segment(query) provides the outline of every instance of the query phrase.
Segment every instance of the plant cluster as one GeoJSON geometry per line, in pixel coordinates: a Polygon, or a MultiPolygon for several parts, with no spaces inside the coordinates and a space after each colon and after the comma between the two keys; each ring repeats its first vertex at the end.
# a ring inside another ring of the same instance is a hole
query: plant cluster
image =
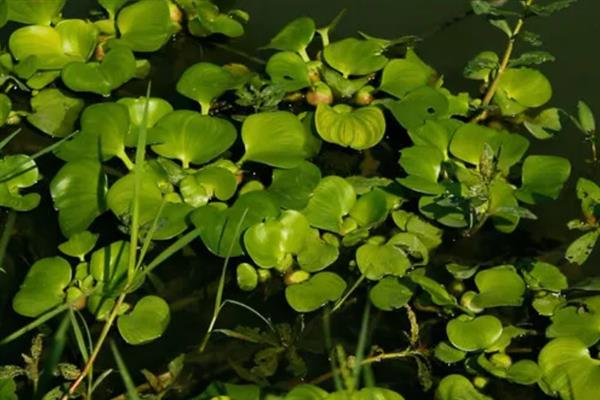
{"type": "MultiPolygon", "coordinates": [[[[215,333],[249,344],[253,349],[243,361],[229,360],[232,369],[246,384],[214,382],[194,399],[405,399],[396,388],[378,387],[371,364],[398,359],[414,367],[423,392],[437,400],[490,399],[485,387],[492,378],[527,387],[564,400],[592,400],[600,390],[597,361],[589,351],[600,341],[600,300],[597,281],[569,282],[560,267],[537,258],[471,262],[440,262],[434,252],[454,235],[474,236],[483,228],[511,234],[523,218],[536,219],[532,206],[557,200],[572,171],[568,159],[530,151],[531,141],[552,139],[562,128],[561,116],[583,133],[596,162],[596,127],[591,109],[581,101],[576,116],[548,105],[552,95],[551,83],[536,66],[552,60],[536,34],[523,29],[529,18],[550,16],[574,2],[562,0],[542,4],[531,0],[499,2],[472,0],[472,10],[507,35],[505,52],[483,51],[468,62],[463,75],[480,83],[480,93],[453,93],[444,86],[443,76],[418,56],[418,37],[378,38],[366,34],[335,40],[330,36],[344,13],[322,28],[306,16],[287,23],[264,48],[272,52],[259,72],[241,64],[217,65],[203,60],[186,68],[179,78],[175,91],[197,104],[196,109],[175,109],[167,100],[153,96],[151,83],[140,97],[119,97],[119,88],[135,79],[147,80],[152,66],[145,56],[162,48],[176,35],[238,37],[250,17],[242,10],[223,11],[210,0],[97,0],[102,10],[90,19],[63,19],[60,14],[67,0],[0,0],[0,22],[15,24],[0,62],[5,93],[0,95],[0,120],[6,129],[26,124],[56,140],[35,154],[2,154],[0,161],[0,206],[7,210],[0,248],[0,262],[4,261],[17,214],[38,208],[43,190],[49,191],[63,240],[54,256],[35,260],[12,299],[12,311],[33,321],[0,341],[2,346],[40,328],[24,365],[0,366],[0,398],[91,399],[113,370],[94,371],[95,361],[116,329],[124,345],[141,346],[164,336],[173,312],[162,291],[157,268],[201,245],[224,265],[217,280],[210,322],[194,353],[205,351],[215,333]],[[330,371],[307,384],[271,385],[278,376],[305,379],[310,373],[301,340],[313,326],[323,327],[320,354],[331,361],[330,371]],[[295,323],[274,323],[254,308],[224,294],[235,291],[261,293],[272,303],[282,291],[290,311],[300,315],[295,323]],[[330,323],[355,303],[365,304],[356,352],[331,336],[330,323]],[[371,308],[401,316],[406,321],[390,351],[373,346],[371,308]],[[226,305],[239,307],[264,322],[264,329],[243,326],[218,328],[219,315],[226,305]],[[329,150],[363,158],[359,168],[336,168],[323,159],[329,150]],[[398,170],[382,170],[376,156],[382,148],[398,160],[398,170]],[[53,158],[60,168],[50,176],[36,164],[39,157],[53,158]],[[532,337],[543,341],[521,353],[513,351],[532,337]],[[64,347],[74,345],[80,356],[65,361],[64,347]],[[335,385],[325,390],[317,385],[331,378],[335,385]],[[110,233],[97,233],[110,220],[110,233]],[[521,45],[534,49],[515,55],[521,45]],[[226,284],[232,274],[238,289],[226,284]],[[51,338],[53,346],[46,352],[44,343],[51,338]]],[[[144,370],[145,383],[136,387],[114,340],[109,342],[129,399],[184,397],[177,383],[193,353],[176,358],[160,376],[144,370]]],[[[582,177],[576,187],[584,218],[568,225],[585,233],[565,250],[568,263],[584,264],[600,235],[600,187],[582,177]]],[[[20,133],[15,129],[0,142],[0,152],[20,133]]]]}

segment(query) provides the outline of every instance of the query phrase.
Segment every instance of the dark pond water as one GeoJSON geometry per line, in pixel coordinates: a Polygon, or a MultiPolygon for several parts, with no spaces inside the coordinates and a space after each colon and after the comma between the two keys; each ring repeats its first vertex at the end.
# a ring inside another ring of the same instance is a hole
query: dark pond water
{"type": "MultiPolygon", "coordinates": [[[[284,23],[298,16],[311,16],[320,24],[326,23],[344,7],[349,10],[334,34],[343,37],[360,30],[376,36],[387,37],[415,34],[424,37],[417,50],[424,60],[444,74],[447,85],[452,91],[469,90],[474,94],[477,88],[473,83],[462,78],[462,70],[467,60],[482,50],[503,50],[504,35],[478,18],[466,15],[469,6],[466,0],[223,0],[223,8],[237,7],[247,10],[252,17],[245,36],[226,42],[232,47],[266,59],[269,53],[253,50],[265,43],[284,23]]],[[[600,180],[600,167],[588,164],[589,149],[575,129],[568,125],[554,140],[534,143],[533,152],[561,155],[570,159],[573,166],[572,176],[559,201],[533,209],[540,219],[522,224],[516,233],[508,237],[487,229],[472,238],[456,238],[440,250],[440,258],[457,257],[465,261],[474,260],[510,259],[519,256],[540,255],[559,264],[565,246],[574,236],[565,228],[566,221],[579,217],[579,205],[574,193],[574,183],[579,175],[600,180]]],[[[541,34],[547,50],[556,56],[557,61],[540,67],[553,83],[554,91],[553,105],[573,111],[578,100],[583,99],[595,110],[600,111],[600,53],[597,48],[600,37],[600,0],[580,0],[576,5],[552,18],[532,21],[527,28],[541,34]]],[[[174,308],[172,323],[163,339],[140,350],[123,347],[124,355],[132,372],[150,366],[160,372],[168,360],[181,353],[192,351],[203,335],[211,311],[215,288],[214,281],[219,272],[220,261],[210,257],[200,245],[195,245],[196,257],[177,257],[161,270],[161,278],[165,284],[164,293],[174,308]]],[[[60,238],[50,204],[48,199],[34,212],[19,216],[18,237],[9,248],[11,268],[6,276],[0,276],[0,337],[25,323],[24,319],[7,319],[12,292],[34,259],[54,254],[60,238]]],[[[211,43],[188,39],[176,39],[160,52],[150,56],[154,94],[167,99],[178,108],[196,108],[174,92],[174,86],[182,71],[191,64],[204,60],[219,63],[248,61],[211,43]]],[[[199,386],[212,379],[234,379],[226,363],[228,355],[246,351],[237,342],[215,339],[206,356],[191,357],[194,375],[189,384],[199,386]]],[[[383,368],[376,367],[377,382],[391,383],[409,398],[411,393],[419,397],[413,366],[406,363],[389,363],[383,368]]],[[[281,298],[270,299],[267,308],[264,293],[254,293],[248,301],[277,322],[295,323],[295,316],[281,298]]],[[[375,334],[378,344],[393,348],[405,325],[394,316],[376,315],[379,320],[375,334]]],[[[337,319],[333,335],[353,343],[357,335],[361,306],[351,306],[337,319]]],[[[499,400],[508,398],[533,399],[536,391],[496,384],[491,387],[499,400]]],[[[596,251],[584,269],[564,271],[573,279],[600,273],[600,251],[596,251]]],[[[245,313],[225,312],[220,326],[257,325],[257,321],[245,313]]],[[[47,142],[46,138],[29,131],[14,144],[14,150],[30,150],[47,142]]],[[[91,0],[71,0],[65,12],[66,16],[86,16],[92,4],[91,0]]],[[[26,344],[22,340],[9,348],[0,348],[0,364],[15,360],[26,344]]],[[[131,83],[117,92],[117,96],[140,95],[145,91],[144,83],[131,83]]],[[[310,370],[314,376],[328,369],[321,356],[308,357],[310,370]]],[[[115,232],[116,220],[106,216],[93,226],[96,231],[115,232]]],[[[429,333],[434,336],[443,335],[443,325],[433,324],[429,333]]],[[[57,165],[48,156],[41,166],[56,171],[57,165]]],[[[106,357],[99,360],[101,367],[112,360],[106,357]]],[[[400,129],[390,134],[404,135],[400,129]]],[[[316,332],[320,332],[319,324],[314,324],[316,332]]],[[[4,28],[3,45],[8,30],[4,28]]],[[[321,340],[318,333],[312,340],[321,340]]]]}

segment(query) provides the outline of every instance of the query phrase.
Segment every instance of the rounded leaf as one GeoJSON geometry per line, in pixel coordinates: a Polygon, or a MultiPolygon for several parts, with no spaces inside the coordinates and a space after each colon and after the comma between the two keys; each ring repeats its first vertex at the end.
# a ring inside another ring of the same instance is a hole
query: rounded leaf
{"type": "Polygon", "coordinates": [[[53,88],[43,90],[30,99],[32,113],[27,115],[27,120],[36,128],[49,135],[57,137],[64,137],[74,131],[74,126],[85,104],[83,100],[66,95],[58,89],[53,88]]]}
{"type": "Polygon", "coordinates": [[[175,27],[171,21],[170,14],[169,3],[165,0],[142,0],[124,8],[119,12],[117,20],[117,26],[120,33],[120,42],[125,44],[134,51],[145,52],[151,52],[159,50],[168,41],[170,37],[175,31],[175,27]]]}
{"type": "Polygon", "coordinates": [[[330,231],[336,233],[342,233],[343,223],[343,219],[350,211],[353,207],[356,201],[356,195],[353,186],[343,178],[336,176],[328,176],[321,180],[313,192],[308,202],[307,206],[303,211],[312,226],[318,228],[330,231]]]}
{"type": "Polygon", "coordinates": [[[381,90],[394,96],[400,98],[404,97],[409,92],[422,86],[429,85],[433,83],[437,77],[436,71],[422,61],[411,48],[409,48],[404,59],[393,59],[386,65],[383,71],[380,88],[381,90]]]}
{"type": "Polygon", "coordinates": [[[404,307],[413,295],[413,290],[409,287],[402,283],[397,278],[389,276],[382,279],[374,286],[369,290],[369,298],[373,305],[378,308],[385,311],[390,311],[404,307]]]}
{"type": "Polygon", "coordinates": [[[332,43],[325,48],[323,53],[325,61],[332,67],[341,73],[346,78],[351,75],[366,75],[378,71],[384,67],[388,60],[383,54],[385,47],[376,41],[352,38],[347,38],[340,41],[332,43]]]}
{"type": "Polygon", "coordinates": [[[346,284],[344,280],[336,274],[329,272],[320,272],[304,282],[288,286],[285,291],[285,296],[288,303],[296,312],[310,312],[316,310],[331,301],[335,301],[341,297],[346,288],[346,284]]]}
{"type": "Polygon", "coordinates": [[[552,88],[547,78],[540,72],[536,70],[528,68],[509,68],[502,74],[498,83],[498,90],[508,99],[514,101],[520,105],[526,107],[539,107],[549,101],[552,95],[552,88]]]}
{"type": "Polygon", "coordinates": [[[132,345],[139,345],[147,343],[161,337],[168,325],[170,320],[170,312],[169,307],[165,300],[157,296],[146,296],[139,300],[131,312],[120,316],[117,321],[117,325],[119,332],[125,341],[132,345]]]}
{"type": "Polygon", "coordinates": [[[469,352],[484,349],[494,343],[501,335],[503,330],[502,323],[495,316],[487,315],[472,318],[466,315],[462,315],[449,321],[446,327],[446,331],[449,341],[458,349],[469,352]]]}
{"type": "Polygon", "coordinates": [[[487,308],[503,306],[521,306],[526,288],[525,283],[512,265],[503,265],[483,270],[477,273],[475,277],[475,283],[480,293],[473,298],[473,305],[479,308],[487,308]]]}
{"type": "Polygon", "coordinates": [[[323,140],[346,147],[350,147],[357,150],[363,150],[374,146],[380,142],[384,135],[385,131],[385,119],[383,113],[379,108],[372,106],[358,108],[353,110],[350,106],[342,104],[332,107],[325,104],[319,104],[315,116],[315,120],[317,131],[323,140]]]}
{"type": "Polygon", "coordinates": [[[315,32],[315,24],[313,19],[306,17],[300,17],[288,23],[270,42],[270,43],[264,47],[284,51],[303,52],[304,50],[312,40],[315,32]]]}
{"type": "Polygon", "coordinates": [[[62,303],[65,297],[64,290],[71,280],[71,266],[67,261],[60,257],[51,257],[42,259],[33,264],[29,270],[22,285],[13,299],[12,305],[14,310],[21,315],[34,318],[62,303]]]}

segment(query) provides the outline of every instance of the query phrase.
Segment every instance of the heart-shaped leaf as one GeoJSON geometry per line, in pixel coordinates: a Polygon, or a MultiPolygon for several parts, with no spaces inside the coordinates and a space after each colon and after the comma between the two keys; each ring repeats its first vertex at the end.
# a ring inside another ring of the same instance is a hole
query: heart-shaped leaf
{"type": "Polygon", "coordinates": [[[13,299],[12,305],[14,310],[21,315],[34,318],[60,304],[64,301],[65,295],[64,290],[71,280],[71,266],[67,261],[60,257],[51,257],[42,259],[33,264],[29,270],[22,285],[13,299]]]}
{"type": "Polygon", "coordinates": [[[118,100],[117,103],[128,107],[130,119],[130,128],[125,140],[125,145],[128,147],[137,147],[138,135],[144,120],[144,114],[146,107],[146,102],[148,102],[146,120],[146,128],[151,128],[163,117],[173,111],[173,107],[167,101],[160,98],[151,98],[140,97],[138,98],[123,98],[118,100]]]}
{"type": "Polygon", "coordinates": [[[403,250],[391,244],[377,244],[367,243],[358,248],[356,252],[356,261],[361,272],[367,279],[374,280],[379,280],[385,276],[390,275],[402,277],[411,265],[410,261],[403,250]]]}
{"type": "Polygon", "coordinates": [[[175,32],[175,28],[170,18],[169,3],[165,0],[142,0],[125,7],[119,13],[117,19],[117,26],[120,33],[120,38],[119,42],[126,45],[136,52],[153,52],[159,50],[169,39],[171,35],[175,32]]]}
{"type": "Polygon", "coordinates": [[[426,64],[417,56],[413,50],[409,48],[404,59],[393,59],[384,68],[381,80],[380,89],[385,92],[390,94],[396,97],[401,98],[411,91],[423,86],[432,84],[437,77],[436,71],[426,64]]]}
{"type": "Polygon", "coordinates": [[[101,62],[92,62],[88,63],[78,62],[72,62],[65,67],[62,72],[62,79],[65,85],[70,89],[77,92],[90,92],[105,96],[109,96],[113,90],[121,86],[136,76],[136,60],[131,50],[125,47],[121,46],[113,48],[109,51],[101,62]]]}
{"type": "Polygon", "coordinates": [[[73,132],[75,123],[79,115],[85,104],[83,100],[65,95],[58,89],[44,89],[35,96],[31,98],[31,107],[33,112],[27,116],[27,120],[38,129],[47,134],[57,137],[64,137],[73,132]]]}
{"type": "Polygon", "coordinates": [[[323,53],[326,63],[341,73],[344,79],[351,75],[365,75],[381,70],[387,63],[388,59],[383,54],[385,47],[376,41],[372,40],[364,40],[353,38],[347,38],[326,46],[323,53]]]}
{"type": "Polygon", "coordinates": [[[570,162],[565,158],[554,156],[531,155],[526,158],[523,165],[522,174],[522,187],[515,193],[520,200],[529,204],[536,204],[545,201],[557,199],[565,183],[569,178],[571,170],[570,162]]]}
{"type": "Polygon", "coordinates": [[[575,337],[582,341],[586,346],[592,346],[600,340],[600,296],[593,296],[579,301],[581,305],[570,305],[555,310],[552,316],[552,324],[546,328],[546,336],[551,338],[562,337],[575,337]]]}
{"type": "Polygon", "coordinates": [[[303,247],[309,233],[310,228],[308,221],[304,215],[296,211],[289,210],[284,212],[277,220],[272,220],[254,225],[247,230],[244,235],[244,243],[245,247],[253,261],[259,266],[265,268],[284,268],[286,258],[293,254],[297,254],[303,247]]]}
{"type": "MultiPolygon", "coordinates": [[[[136,172],[134,171],[116,181],[110,188],[106,197],[107,206],[116,216],[125,221],[129,221],[131,216],[131,212],[133,205],[135,181],[135,176],[136,172]]],[[[154,220],[163,201],[162,194],[155,176],[145,170],[141,179],[139,195],[138,194],[139,209],[138,224],[143,225],[150,223],[154,220]]]]}
{"type": "Polygon", "coordinates": [[[106,208],[105,198],[107,189],[107,181],[101,165],[97,162],[89,160],[80,160],[67,163],[62,167],[53,179],[50,185],[50,190],[55,206],[59,213],[59,223],[62,233],[67,237],[86,230],[91,224],[106,208]]]}
{"type": "Polygon", "coordinates": [[[446,327],[446,331],[449,341],[457,348],[467,352],[480,350],[484,349],[494,343],[501,335],[503,330],[502,323],[496,317],[489,315],[485,315],[477,317],[472,317],[465,315],[462,315],[449,321],[446,327]]]}
{"type": "Polygon", "coordinates": [[[241,135],[246,149],[242,161],[254,161],[281,168],[293,168],[299,165],[309,154],[308,145],[308,135],[311,133],[306,131],[302,123],[294,114],[284,111],[277,111],[273,112],[264,112],[251,115],[244,120],[241,135]]]}
{"type": "Polygon", "coordinates": [[[323,270],[336,261],[339,255],[339,250],[337,245],[326,241],[321,238],[317,229],[311,229],[308,234],[304,245],[297,254],[297,263],[303,271],[312,272],[317,272],[323,270]]]}
{"type": "Polygon", "coordinates": [[[543,374],[542,379],[551,394],[558,394],[563,400],[594,400],[600,390],[600,361],[591,357],[588,349],[581,341],[576,338],[565,337],[552,340],[540,351],[538,362],[543,374]]]}
{"type": "Polygon", "coordinates": [[[176,89],[181,94],[199,103],[203,114],[207,115],[210,109],[212,101],[214,100],[229,90],[235,89],[240,84],[240,80],[228,70],[224,68],[210,63],[202,62],[193,65],[185,70],[177,83],[176,89]]]}
{"type": "Polygon", "coordinates": [[[475,279],[475,283],[480,293],[473,298],[473,304],[479,308],[489,308],[503,306],[521,306],[526,288],[523,280],[512,265],[502,265],[477,272],[475,279]]]}
{"type": "Polygon", "coordinates": [[[413,291],[411,287],[400,281],[397,278],[389,276],[382,279],[369,291],[369,298],[373,305],[378,308],[385,311],[390,311],[404,307],[413,295],[413,291]]]}
{"type": "Polygon", "coordinates": [[[34,185],[40,179],[38,169],[35,162],[28,155],[8,155],[0,160],[0,206],[8,207],[17,211],[29,211],[36,207],[40,201],[40,195],[36,193],[21,194],[20,190],[34,185]]]}
{"type": "Polygon", "coordinates": [[[335,273],[327,272],[320,272],[313,276],[308,280],[301,283],[291,285],[286,288],[285,292],[285,296],[288,303],[296,312],[309,312],[314,311],[331,301],[335,301],[341,297],[346,288],[346,284],[344,280],[335,273]]]}
{"type": "Polygon", "coordinates": [[[303,211],[312,226],[318,228],[337,233],[343,233],[343,219],[350,211],[353,207],[356,201],[356,195],[351,184],[342,178],[337,176],[328,176],[321,180],[313,192],[308,202],[307,206],[303,211]]]}
{"type": "Polygon", "coordinates": [[[278,201],[283,208],[290,209],[302,209],[307,205],[309,198],[321,179],[321,172],[319,168],[313,164],[307,161],[303,161],[295,167],[290,169],[274,169],[272,174],[271,185],[268,190],[278,201]]]}
{"type": "Polygon", "coordinates": [[[236,138],[236,131],[234,126],[226,120],[201,114],[196,112],[185,110],[178,110],[168,114],[161,119],[149,133],[149,141],[156,144],[152,145],[152,150],[161,156],[180,160],[184,168],[188,168],[190,164],[203,164],[217,157],[229,148],[234,142],[236,138]]]}
{"type": "Polygon", "coordinates": [[[196,210],[191,217],[193,224],[201,229],[201,239],[211,252],[222,257],[231,256],[238,256],[243,254],[240,239],[246,229],[269,218],[276,218],[279,214],[279,207],[269,194],[263,191],[255,191],[241,194],[231,208],[224,208],[210,204],[196,210]]]}
{"type": "Polygon", "coordinates": [[[125,341],[132,345],[139,345],[147,343],[157,339],[162,336],[168,325],[170,320],[170,312],[169,305],[161,298],[157,296],[145,296],[137,302],[134,308],[130,313],[120,316],[117,321],[117,325],[119,332],[125,341]]]}
{"type": "Polygon", "coordinates": [[[19,22],[24,24],[39,25],[50,25],[54,18],[58,16],[65,4],[66,0],[5,0],[8,5],[8,19],[12,21],[19,22]]]}
{"type": "Polygon", "coordinates": [[[119,157],[129,168],[134,167],[125,152],[125,142],[130,122],[128,109],[124,105],[115,103],[99,103],[87,107],[83,112],[81,118],[81,131],[73,139],[62,144],[56,151],[56,155],[60,158],[67,161],[73,161],[85,159],[100,161],[105,161],[115,156],[119,157]]]}
{"type": "Polygon", "coordinates": [[[372,106],[363,107],[355,109],[347,105],[342,104],[332,107],[325,104],[319,104],[315,116],[316,127],[319,134],[325,141],[358,150],[366,149],[374,146],[381,141],[385,132],[385,119],[383,113],[379,108],[372,106]]]}
{"type": "Polygon", "coordinates": [[[269,59],[266,66],[266,72],[271,78],[272,82],[286,92],[292,92],[310,86],[309,71],[305,62],[297,53],[291,52],[278,52],[269,59]]]}

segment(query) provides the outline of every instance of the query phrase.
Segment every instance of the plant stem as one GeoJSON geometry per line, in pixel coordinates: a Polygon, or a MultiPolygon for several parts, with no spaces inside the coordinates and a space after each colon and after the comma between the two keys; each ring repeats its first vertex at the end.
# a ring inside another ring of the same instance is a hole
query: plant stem
{"type": "MultiPolygon", "coordinates": [[[[413,350],[405,350],[405,351],[389,353],[384,353],[368,357],[362,360],[359,365],[364,366],[383,361],[387,360],[391,360],[400,359],[423,354],[419,351],[413,350]]],[[[330,371],[321,375],[310,381],[309,384],[316,385],[328,380],[334,376],[338,371],[330,371]]]]}
{"type": "MultiPolygon", "coordinates": [[[[509,39],[496,75],[494,79],[488,88],[482,100],[482,106],[485,107],[489,105],[493,98],[497,90],[501,78],[507,68],[513,52],[516,40],[524,25],[524,17],[518,18],[518,20],[509,39]]],[[[479,115],[474,118],[472,122],[479,122],[486,119],[489,114],[489,110],[485,108],[479,115]]],[[[535,0],[527,0],[524,7],[529,7],[533,2],[535,0]]]]}
{"type": "Polygon", "coordinates": [[[67,393],[62,398],[62,400],[67,400],[70,396],[74,395],[76,391],[92,368],[95,361],[98,356],[114,322],[118,314],[118,312],[125,299],[127,292],[125,289],[124,292],[118,298],[109,316],[104,325],[95,347],[79,376],[70,386],[67,393]]]}

